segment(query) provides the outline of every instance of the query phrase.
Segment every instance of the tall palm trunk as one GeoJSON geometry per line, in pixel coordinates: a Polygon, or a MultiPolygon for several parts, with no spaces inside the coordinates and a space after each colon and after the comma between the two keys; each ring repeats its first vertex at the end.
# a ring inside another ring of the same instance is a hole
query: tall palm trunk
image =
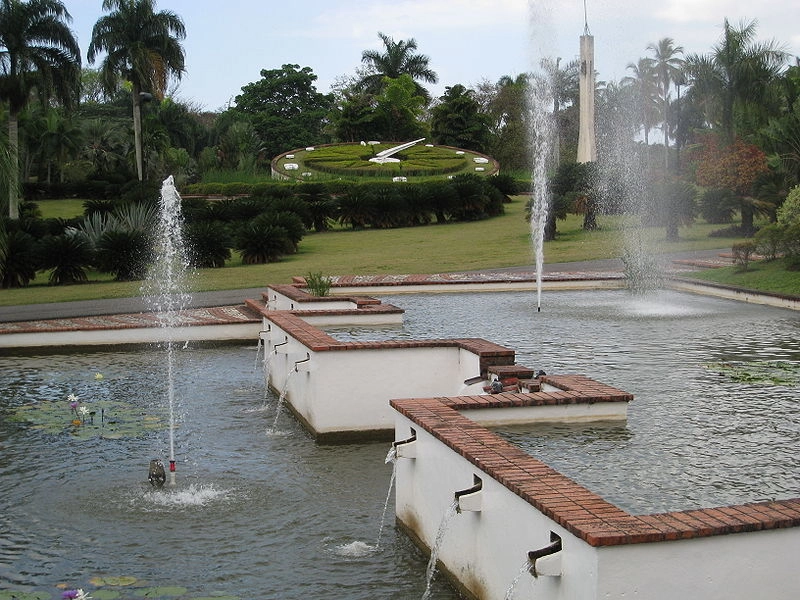
{"type": "Polygon", "coordinates": [[[141,90],[139,86],[134,84],[133,89],[133,113],[134,131],[135,153],[137,173],[139,182],[143,180],[143,162],[142,139],[141,103],[141,90]]]}
{"type": "Polygon", "coordinates": [[[18,117],[16,113],[10,111],[8,123],[9,157],[10,163],[8,177],[8,188],[9,194],[8,198],[9,210],[8,214],[10,219],[15,220],[19,218],[19,207],[18,186],[17,184],[19,176],[19,144],[18,117]]]}

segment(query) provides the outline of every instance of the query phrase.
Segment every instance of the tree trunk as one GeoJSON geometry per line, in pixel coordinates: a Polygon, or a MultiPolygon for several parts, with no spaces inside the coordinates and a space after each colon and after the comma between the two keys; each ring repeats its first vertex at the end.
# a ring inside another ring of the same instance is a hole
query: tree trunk
{"type": "Polygon", "coordinates": [[[754,222],[754,212],[753,207],[745,198],[741,204],[741,221],[742,233],[747,236],[751,236],[755,233],[754,222]]]}
{"type": "Polygon", "coordinates": [[[133,90],[133,116],[135,149],[136,167],[139,182],[143,180],[142,137],[141,106],[141,101],[140,90],[138,86],[134,85],[133,90]]]}
{"type": "Polygon", "coordinates": [[[19,144],[18,121],[16,114],[10,114],[8,124],[9,152],[9,169],[8,178],[9,194],[8,198],[9,212],[9,218],[15,220],[19,218],[19,203],[18,190],[19,168],[19,144]]]}

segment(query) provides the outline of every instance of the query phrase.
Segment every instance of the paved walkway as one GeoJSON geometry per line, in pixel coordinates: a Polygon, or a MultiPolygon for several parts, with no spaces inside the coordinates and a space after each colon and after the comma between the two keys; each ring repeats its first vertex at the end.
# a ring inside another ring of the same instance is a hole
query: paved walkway
{"type": "MultiPolygon", "coordinates": [[[[99,329],[150,328],[160,326],[158,315],[153,313],[142,298],[115,299],[0,307],[0,334],[57,331],[71,331],[99,329]]],[[[266,288],[250,288],[215,292],[201,292],[193,294],[191,304],[180,316],[180,325],[186,326],[254,322],[260,321],[260,316],[243,304],[246,299],[259,299],[266,288]]],[[[535,269],[529,266],[522,266],[486,271],[416,275],[343,276],[335,278],[338,285],[395,285],[427,283],[485,283],[489,281],[534,281],[536,277],[535,269]]],[[[623,264],[618,260],[598,260],[582,262],[549,264],[543,270],[543,279],[561,279],[616,278],[622,276],[623,264]]],[[[715,262],[722,261],[719,250],[677,254],[670,258],[684,263],[683,268],[688,270],[698,266],[715,266],[715,262]]]]}

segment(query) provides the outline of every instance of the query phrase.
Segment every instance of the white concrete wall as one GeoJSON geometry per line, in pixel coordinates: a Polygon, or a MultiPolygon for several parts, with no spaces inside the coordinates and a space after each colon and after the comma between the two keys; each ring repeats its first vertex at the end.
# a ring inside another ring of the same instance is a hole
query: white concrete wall
{"type": "Polygon", "coordinates": [[[310,310],[343,310],[341,309],[355,310],[358,306],[353,302],[346,299],[334,299],[330,297],[326,297],[324,302],[317,301],[301,302],[290,298],[272,288],[267,288],[267,295],[266,306],[268,310],[293,310],[297,311],[310,310]]]}
{"type": "Polygon", "coordinates": [[[286,390],[285,398],[317,434],[379,430],[391,431],[394,427],[394,412],[389,405],[389,399],[410,397],[453,396],[465,393],[464,380],[479,375],[480,356],[455,346],[336,350],[315,352],[272,323],[265,348],[269,362],[269,385],[279,392],[286,390]],[[308,356],[309,360],[298,365],[298,371],[294,372],[295,362],[308,356]],[[275,346],[288,338],[288,344],[275,346]]]}
{"type": "MultiPolygon", "coordinates": [[[[556,557],[560,557],[560,576],[521,574],[512,595],[517,600],[599,600],[623,598],[645,598],[649,600],[673,600],[680,597],[713,600],[753,599],[786,600],[800,598],[800,579],[795,568],[800,551],[800,529],[796,528],[734,534],[646,544],[593,547],[553,521],[410,420],[396,412],[396,440],[411,438],[412,428],[416,433],[415,458],[398,458],[395,489],[397,520],[425,545],[431,548],[444,515],[453,500],[456,491],[472,487],[475,474],[482,479],[481,512],[463,512],[452,517],[438,555],[447,573],[478,598],[503,598],[526,562],[528,552],[549,545],[551,532],[561,537],[563,549],[556,557]]],[[[540,559],[543,567],[548,559],[540,559]]]]}
{"type": "Polygon", "coordinates": [[[560,536],[569,557],[563,568],[574,572],[581,572],[581,577],[568,579],[544,576],[534,579],[532,575],[523,575],[518,581],[514,598],[572,598],[584,600],[594,598],[597,582],[596,553],[590,546],[535,510],[531,506],[405,417],[398,415],[396,422],[396,439],[404,439],[410,436],[410,429],[415,428],[417,435],[417,459],[398,459],[395,491],[397,519],[430,548],[433,544],[443,516],[453,500],[455,492],[472,486],[474,474],[482,479],[482,510],[478,512],[463,512],[453,517],[443,539],[439,557],[450,575],[455,578],[474,595],[480,598],[502,599],[527,559],[527,552],[549,545],[551,531],[560,536]]]}
{"type": "Polygon", "coordinates": [[[618,546],[599,549],[599,579],[596,598],[640,597],[655,600],[671,600],[677,598],[701,598],[705,600],[765,599],[772,600],[795,600],[800,597],[800,576],[796,570],[800,553],[800,531],[796,527],[648,544],[618,546]]]}

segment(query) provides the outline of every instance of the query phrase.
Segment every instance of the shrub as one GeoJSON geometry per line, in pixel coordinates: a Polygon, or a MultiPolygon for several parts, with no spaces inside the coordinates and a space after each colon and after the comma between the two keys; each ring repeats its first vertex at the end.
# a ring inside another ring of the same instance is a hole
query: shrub
{"type": "Polygon", "coordinates": [[[226,261],[231,258],[231,247],[233,243],[227,228],[224,224],[217,222],[210,222],[204,221],[187,225],[185,231],[186,242],[190,250],[190,259],[193,266],[199,268],[220,268],[225,266],[226,261]]]}
{"type": "Polygon", "coordinates": [[[756,243],[752,240],[747,240],[743,242],[733,244],[732,249],[734,263],[739,266],[741,270],[746,271],[752,258],[752,257],[756,250],[756,243]]]}
{"type": "Polygon", "coordinates": [[[800,186],[795,186],[789,193],[785,201],[777,210],[777,221],[782,224],[789,225],[800,223],[800,186]]]}
{"type": "Polygon", "coordinates": [[[245,264],[264,264],[277,261],[285,254],[293,251],[293,247],[286,230],[282,227],[268,224],[263,221],[254,220],[241,226],[235,237],[234,248],[239,251],[245,264]]]}
{"type": "Polygon", "coordinates": [[[330,278],[324,276],[319,272],[309,272],[305,277],[306,286],[308,290],[312,295],[321,297],[328,296],[331,288],[331,282],[330,278]]]}
{"type": "Polygon", "coordinates": [[[282,228],[286,233],[287,238],[290,244],[289,252],[296,252],[300,242],[305,234],[306,230],[300,217],[293,212],[287,211],[282,211],[278,212],[265,212],[253,221],[259,226],[269,226],[282,228]]]}
{"type": "Polygon", "coordinates": [[[100,271],[113,274],[118,281],[140,280],[145,278],[148,266],[152,258],[151,240],[148,234],[139,230],[123,230],[115,229],[103,233],[97,243],[96,264],[100,271]]]}
{"type": "Polygon", "coordinates": [[[519,193],[520,186],[516,179],[512,175],[498,173],[497,175],[487,178],[486,181],[491,185],[499,190],[505,196],[511,196],[519,193]]]}
{"type": "Polygon", "coordinates": [[[94,254],[92,246],[87,236],[77,231],[71,233],[54,236],[49,236],[43,239],[40,246],[40,269],[52,269],[49,278],[49,284],[54,285],[81,283],[88,281],[86,270],[93,262],[94,254]]]}
{"type": "Polygon", "coordinates": [[[701,215],[709,224],[724,224],[731,223],[736,212],[739,206],[739,202],[730,190],[716,189],[709,189],[702,194],[699,202],[701,215]]]}
{"type": "Polygon", "coordinates": [[[800,265],[800,222],[797,222],[785,228],[781,246],[784,253],[790,264],[794,267],[800,265]]]}
{"type": "Polygon", "coordinates": [[[0,267],[0,272],[2,276],[2,288],[26,287],[35,277],[38,265],[37,248],[36,240],[32,235],[20,230],[9,230],[6,235],[6,248],[5,259],[0,267]]]}
{"type": "Polygon", "coordinates": [[[773,223],[761,228],[756,234],[754,238],[756,246],[756,251],[768,261],[775,260],[781,251],[781,247],[783,243],[785,227],[777,223],[773,223]]]}

